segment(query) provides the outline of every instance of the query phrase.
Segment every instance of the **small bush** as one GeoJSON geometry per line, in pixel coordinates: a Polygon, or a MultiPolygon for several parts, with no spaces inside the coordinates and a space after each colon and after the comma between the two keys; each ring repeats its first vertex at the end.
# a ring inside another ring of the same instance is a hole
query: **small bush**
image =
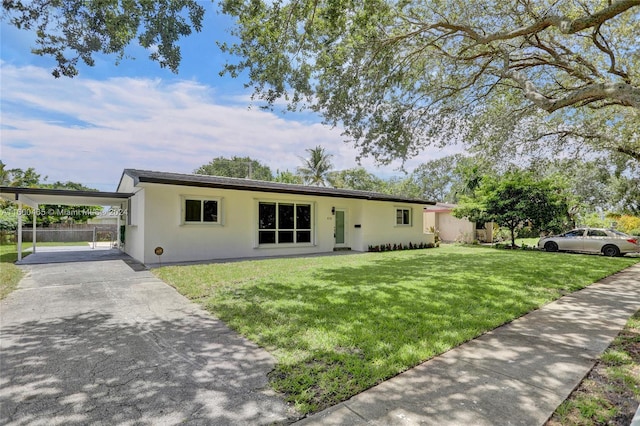
{"type": "Polygon", "coordinates": [[[422,242],[417,244],[410,242],[408,244],[396,243],[392,244],[370,245],[368,247],[368,252],[381,252],[403,250],[413,250],[430,248],[437,247],[437,245],[430,243],[426,243],[422,242]]]}

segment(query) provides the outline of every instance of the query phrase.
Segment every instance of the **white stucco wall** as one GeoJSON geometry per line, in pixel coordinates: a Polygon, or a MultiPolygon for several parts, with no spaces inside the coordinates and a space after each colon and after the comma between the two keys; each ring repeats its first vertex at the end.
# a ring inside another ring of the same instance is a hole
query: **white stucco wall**
{"type": "Polygon", "coordinates": [[[425,228],[429,229],[433,226],[439,233],[440,240],[447,242],[462,241],[469,243],[475,239],[475,223],[471,222],[466,219],[459,219],[455,217],[449,212],[427,212],[424,213],[425,223],[425,228]]]}
{"type": "Polygon", "coordinates": [[[369,245],[391,244],[426,243],[434,243],[434,235],[423,231],[423,205],[376,201],[368,201],[365,212],[363,215],[363,251],[367,249],[369,245]],[[408,208],[411,212],[411,225],[396,225],[396,210],[399,208],[408,208]]]}
{"type": "Polygon", "coordinates": [[[359,251],[366,251],[368,246],[386,243],[433,242],[433,236],[423,234],[422,212],[423,206],[354,199],[257,192],[142,183],[136,187],[136,194],[132,200],[132,215],[141,210],[135,207],[135,199],[143,203],[143,217],[134,225],[127,226],[125,251],[133,257],[145,263],[172,262],[321,253],[333,251],[335,246],[334,233],[335,215],[331,214],[333,208],[346,210],[346,247],[359,251]],[[260,201],[309,203],[312,207],[313,244],[269,245],[260,246],[257,239],[258,205],[260,201]],[[183,214],[183,200],[185,198],[218,198],[221,224],[184,224],[182,220],[183,214]],[[396,206],[412,209],[412,226],[395,226],[395,210],[396,206]],[[155,247],[162,247],[164,252],[161,258],[154,254],[155,247]]]}
{"type": "Polygon", "coordinates": [[[145,217],[146,213],[145,206],[145,189],[137,189],[137,190],[127,205],[127,211],[128,219],[126,216],[124,222],[126,225],[125,232],[124,251],[135,259],[143,261],[144,257],[145,217]]]}

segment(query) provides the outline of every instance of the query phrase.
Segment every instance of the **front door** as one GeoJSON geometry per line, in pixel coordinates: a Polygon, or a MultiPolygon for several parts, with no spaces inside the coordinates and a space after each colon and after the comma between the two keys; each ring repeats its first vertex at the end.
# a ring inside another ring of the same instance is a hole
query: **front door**
{"type": "Polygon", "coordinates": [[[343,209],[336,209],[335,214],[335,228],[334,232],[335,238],[335,247],[346,247],[346,211],[343,209]]]}

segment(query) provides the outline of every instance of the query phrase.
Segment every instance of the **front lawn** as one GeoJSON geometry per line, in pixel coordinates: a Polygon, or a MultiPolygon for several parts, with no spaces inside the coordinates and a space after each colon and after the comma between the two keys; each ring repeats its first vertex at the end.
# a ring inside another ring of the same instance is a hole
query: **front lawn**
{"type": "MultiPolygon", "coordinates": [[[[16,288],[18,283],[23,275],[22,271],[13,263],[17,260],[17,246],[13,244],[4,245],[0,245],[0,300],[4,298],[16,288]]],[[[23,257],[29,253],[23,252],[23,257]]]]}
{"type": "Polygon", "coordinates": [[[474,246],[445,246],[437,249],[304,258],[258,260],[232,263],[164,267],[154,271],[158,276],[226,322],[231,327],[268,350],[277,358],[277,365],[270,377],[273,388],[281,392],[304,413],[316,411],[348,398],[428,359],[549,302],[640,261],[636,258],[607,258],[600,256],[528,251],[506,251],[474,246]]]}

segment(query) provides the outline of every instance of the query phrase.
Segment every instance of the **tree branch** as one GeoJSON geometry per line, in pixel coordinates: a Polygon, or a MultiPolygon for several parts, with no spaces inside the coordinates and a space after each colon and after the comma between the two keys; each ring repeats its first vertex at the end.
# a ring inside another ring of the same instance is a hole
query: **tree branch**
{"type": "Polygon", "coordinates": [[[640,150],[633,150],[629,148],[619,146],[615,148],[615,151],[624,154],[631,156],[631,157],[640,162],[640,150]]]}
{"type": "Polygon", "coordinates": [[[530,25],[512,31],[497,33],[484,37],[476,37],[477,33],[470,31],[464,31],[470,36],[476,40],[479,44],[486,44],[495,41],[502,41],[537,33],[551,26],[557,27],[563,34],[574,34],[585,29],[598,26],[604,22],[622,13],[635,6],[640,5],[640,0],[619,0],[621,1],[611,2],[609,6],[595,13],[584,16],[580,18],[571,20],[565,17],[554,15],[546,16],[530,25]]]}
{"type": "Polygon", "coordinates": [[[524,96],[540,108],[550,113],[566,107],[578,104],[585,101],[612,100],[626,106],[640,109],[640,89],[624,82],[591,84],[587,86],[574,90],[559,98],[551,98],[543,95],[533,82],[526,77],[523,73],[510,68],[509,54],[505,52],[504,67],[502,72],[502,76],[515,81],[524,93],[524,96]]]}

